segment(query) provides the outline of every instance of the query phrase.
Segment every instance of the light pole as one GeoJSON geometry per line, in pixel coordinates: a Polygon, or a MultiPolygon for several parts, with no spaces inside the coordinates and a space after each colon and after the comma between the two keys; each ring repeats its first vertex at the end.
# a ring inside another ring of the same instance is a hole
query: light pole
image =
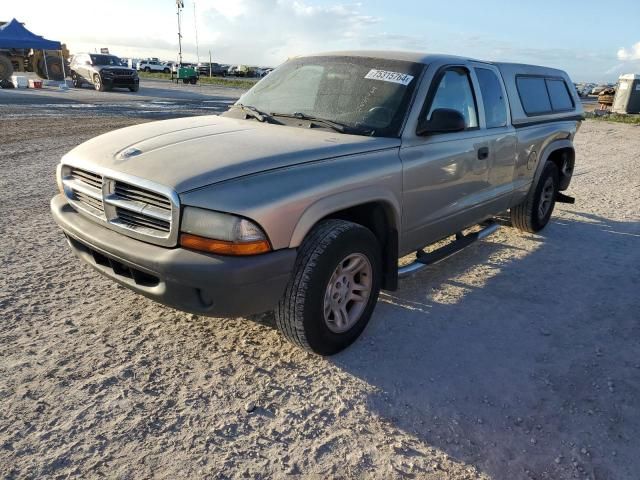
{"type": "Polygon", "coordinates": [[[178,66],[179,68],[182,64],[182,54],[181,41],[182,37],[181,32],[181,11],[184,7],[184,0],[176,0],[177,10],[178,29],[179,51],[179,62],[178,66]]]}

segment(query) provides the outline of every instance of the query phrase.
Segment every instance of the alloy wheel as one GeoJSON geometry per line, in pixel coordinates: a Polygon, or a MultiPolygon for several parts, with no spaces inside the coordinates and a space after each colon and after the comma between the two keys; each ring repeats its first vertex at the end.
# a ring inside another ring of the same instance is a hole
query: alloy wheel
{"type": "Polygon", "coordinates": [[[335,333],[342,333],[348,331],[357,323],[365,309],[371,293],[373,269],[369,260],[364,254],[354,253],[344,258],[335,269],[326,288],[323,307],[325,323],[330,330],[335,333]]]}

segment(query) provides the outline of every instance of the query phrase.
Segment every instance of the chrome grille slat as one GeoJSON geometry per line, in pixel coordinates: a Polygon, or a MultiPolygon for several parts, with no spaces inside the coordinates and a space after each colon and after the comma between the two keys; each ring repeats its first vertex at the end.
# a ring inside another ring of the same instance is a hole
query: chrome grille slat
{"type": "Polygon", "coordinates": [[[104,209],[103,205],[101,201],[93,197],[87,195],[79,191],[75,191],[74,193],[76,200],[89,206],[97,210],[100,214],[104,214],[104,209]]]}
{"type": "Polygon", "coordinates": [[[170,223],[165,221],[153,219],[143,214],[117,207],[116,206],[117,219],[123,222],[134,226],[138,225],[153,229],[161,230],[166,232],[170,232],[170,223]]]}
{"type": "Polygon", "coordinates": [[[116,182],[114,193],[119,196],[129,200],[138,201],[153,205],[157,207],[169,210],[171,209],[171,204],[169,200],[162,195],[125,184],[121,182],[116,182]]]}
{"type": "Polygon", "coordinates": [[[97,188],[89,185],[76,179],[71,178],[64,180],[64,184],[69,187],[75,192],[80,192],[95,199],[102,201],[102,193],[101,186],[97,188]]]}
{"type": "Polygon", "coordinates": [[[82,182],[86,183],[96,188],[101,189],[103,179],[101,175],[95,174],[79,169],[71,169],[71,176],[82,182]]]}

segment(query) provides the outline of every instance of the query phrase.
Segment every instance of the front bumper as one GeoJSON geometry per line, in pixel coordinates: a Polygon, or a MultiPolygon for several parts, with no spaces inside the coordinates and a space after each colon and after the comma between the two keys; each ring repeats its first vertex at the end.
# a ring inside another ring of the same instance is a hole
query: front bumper
{"type": "Polygon", "coordinates": [[[56,195],[51,202],[51,211],[56,222],[64,232],[75,254],[101,273],[123,285],[158,302],[177,309],[203,315],[216,316],[243,316],[273,309],[283,294],[293,268],[296,256],[296,249],[287,249],[250,257],[228,257],[201,253],[179,248],[167,248],[154,245],[131,238],[106,228],[86,218],[74,210],[62,195],[56,195]]]}
{"type": "Polygon", "coordinates": [[[116,77],[118,76],[110,77],[106,77],[102,76],[102,81],[105,86],[113,88],[127,88],[134,87],[139,85],[139,77],[116,77]]]}

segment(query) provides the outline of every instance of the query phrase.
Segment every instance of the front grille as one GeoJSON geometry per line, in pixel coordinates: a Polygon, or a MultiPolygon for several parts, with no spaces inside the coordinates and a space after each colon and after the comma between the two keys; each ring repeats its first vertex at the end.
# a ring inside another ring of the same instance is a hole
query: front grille
{"type": "MultiPolygon", "coordinates": [[[[167,194],[117,179],[110,178],[84,169],[62,165],[62,176],[66,195],[73,206],[105,222],[112,228],[118,229],[132,237],[166,246],[174,246],[177,238],[177,224],[175,231],[172,227],[173,221],[179,211],[178,201],[173,201],[166,189],[167,194]]],[[[161,192],[164,187],[158,187],[161,192]]]]}
{"type": "Polygon", "coordinates": [[[118,76],[127,76],[129,77],[133,75],[133,71],[127,70],[113,69],[109,69],[108,72],[118,76]]]}

